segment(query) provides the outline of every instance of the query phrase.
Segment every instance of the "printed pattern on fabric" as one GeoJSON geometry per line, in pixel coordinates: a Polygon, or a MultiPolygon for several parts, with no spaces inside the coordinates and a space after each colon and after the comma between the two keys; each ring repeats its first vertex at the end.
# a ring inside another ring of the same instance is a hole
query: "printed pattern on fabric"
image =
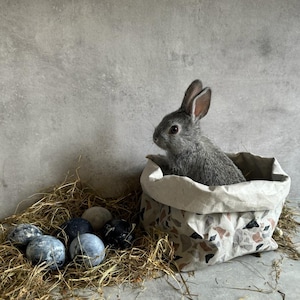
{"type": "Polygon", "coordinates": [[[277,209],[272,211],[233,213],[204,215],[187,212],[159,203],[143,193],[141,207],[141,219],[144,226],[148,231],[151,227],[155,227],[167,233],[174,245],[176,255],[175,260],[179,270],[186,271],[198,269],[202,268],[206,266],[224,262],[236,257],[252,253],[277,249],[277,245],[272,236],[281,212],[282,204],[278,205],[277,209]]]}

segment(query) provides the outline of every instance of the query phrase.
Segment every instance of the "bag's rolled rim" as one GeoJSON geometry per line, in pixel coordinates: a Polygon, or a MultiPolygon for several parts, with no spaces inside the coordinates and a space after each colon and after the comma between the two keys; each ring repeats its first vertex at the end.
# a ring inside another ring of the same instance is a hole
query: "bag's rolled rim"
{"type": "MultiPolygon", "coordinates": [[[[272,180],[252,180],[236,184],[220,186],[207,186],[194,181],[188,177],[173,175],[163,175],[162,171],[159,166],[152,161],[148,160],[140,179],[143,192],[153,199],[161,203],[178,209],[201,214],[236,212],[259,211],[269,210],[273,209],[284,202],[289,192],[290,186],[290,178],[282,169],[277,160],[273,157],[272,176],[272,180]]],[[[263,159],[265,158],[252,155],[254,159],[263,159]]]]}

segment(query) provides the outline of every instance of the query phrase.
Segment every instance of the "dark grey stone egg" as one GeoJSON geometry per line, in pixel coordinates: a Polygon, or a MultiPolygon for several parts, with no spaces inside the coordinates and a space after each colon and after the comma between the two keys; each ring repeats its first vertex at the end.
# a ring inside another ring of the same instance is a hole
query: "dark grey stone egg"
{"type": "MultiPolygon", "coordinates": [[[[69,243],[70,242],[79,235],[85,233],[93,233],[93,228],[89,221],[85,219],[81,218],[72,218],[60,226],[61,229],[65,234],[68,238],[69,243]]],[[[64,236],[60,233],[59,232],[59,237],[63,237],[64,236]]]]}
{"type": "Polygon", "coordinates": [[[70,257],[78,263],[83,264],[87,268],[99,265],[103,261],[105,257],[105,248],[104,244],[101,239],[97,236],[89,233],[85,233],[80,235],[71,242],[69,249],[70,257]]]}
{"type": "Polygon", "coordinates": [[[9,234],[7,238],[9,240],[15,245],[22,248],[23,247],[25,248],[30,241],[35,237],[43,235],[42,231],[37,227],[35,225],[24,223],[25,224],[20,224],[15,227],[9,234]]]}
{"type": "Polygon", "coordinates": [[[104,242],[110,246],[114,248],[124,249],[132,247],[132,243],[134,239],[134,232],[133,234],[134,227],[133,225],[126,221],[121,219],[122,220],[111,220],[106,223],[101,231],[104,242]]]}
{"type": "Polygon", "coordinates": [[[65,261],[66,256],[66,252],[64,244],[56,238],[52,236],[46,235],[42,235],[44,236],[39,236],[31,240],[27,246],[26,251],[26,255],[29,260],[35,265],[45,263],[48,265],[49,269],[54,270],[62,267],[65,261]]]}

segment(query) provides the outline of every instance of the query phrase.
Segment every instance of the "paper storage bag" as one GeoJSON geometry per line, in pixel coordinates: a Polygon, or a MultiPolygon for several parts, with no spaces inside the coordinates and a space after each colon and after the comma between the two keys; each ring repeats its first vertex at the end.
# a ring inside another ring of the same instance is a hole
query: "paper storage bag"
{"type": "Polygon", "coordinates": [[[246,153],[239,153],[234,155],[229,155],[236,164],[242,171],[248,181],[231,185],[217,186],[208,186],[195,182],[187,177],[172,175],[163,176],[161,169],[153,161],[148,161],[141,176],[141,183],[143,191],[141,202],[141,221],[146,230],[151,230],[151,227],[155,227],[167,233],[174,245],[176,255],[175,261],[180,271],[196,270],[206,266],[227,261],[235,257],[241,256],[246,254],[277,249],[278,246],[272,237],[290,188],[290,177],[283,171],[276,158],[265,158],[246,153]]]}

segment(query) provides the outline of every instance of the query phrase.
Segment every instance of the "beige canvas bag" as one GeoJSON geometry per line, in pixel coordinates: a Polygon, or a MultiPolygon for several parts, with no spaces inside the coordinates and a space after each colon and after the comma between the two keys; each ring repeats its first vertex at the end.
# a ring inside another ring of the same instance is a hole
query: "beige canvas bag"
{"type": "Polygon", "coordinates": [[[195,182],[187,177],[172,175],[163,176],[161,169],[152,161],[148,161],[141,176],[141,183],[143,191],[141,202],[141,220],[145,230],[151,230],[152,226],[167,233],[174,245],[176,255],[175,260],[178,269],[182,271],[196,270],[207,266],[226,261],[236,257],[251,253],[273,250],[278,247],[272,236],[282,210],[283,205],[290,189],[290,177],[283,171],[276,158],[265,158],[246,153],[240,153],[233,155],[229,155],[236,165],[241,169],[247,180],[246,182],[231,185],[219,186],[208,186],[195,182]]]}

